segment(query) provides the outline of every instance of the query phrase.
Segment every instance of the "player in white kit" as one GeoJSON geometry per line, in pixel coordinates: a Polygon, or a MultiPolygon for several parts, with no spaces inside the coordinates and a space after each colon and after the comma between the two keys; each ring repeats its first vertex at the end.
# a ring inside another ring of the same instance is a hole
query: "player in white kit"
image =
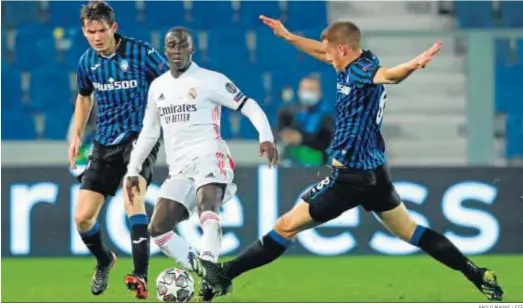
{"type": "MultiPolygon", "coordinates": [[[[258,104],[244,94],[223,74],[202,68],[191,60],[195,49],[191,33],[183,28],[172,28],[165,37],[165,52],[170,64],[170,71],[165,73],[152,82],[148,95],[148,104],[145,114],[143,128],[137,140],[129,161],[126,190],[130,198],[139,193],[138,178],[142,164],[160,137],[162,129],[169,173],[161,188],[161,194],[153,213],[149,228],[150,233],[156,243],[166,255],[174,259],[186,269],[193,270],[191,260],[196,253],[186,241],[173,232],[177,224],[188,219],[193,212],[198,212],[203,233],[202,237],[200,258],[217,263],[221,244],[221,231],[218,214],[221,205],[227,202],[235,193],[237,188],[233,182],[234,172],[234,163],[227,145],[220,135],[220,115],[222,106],[243,112],[259,132],[260,146],[260,154],[266,154],[270,165],[277,165],[278,153],[273,142],[272,130],[265,114],[258,104]]],[[[202,301],[211,301],[215,293],[207,282],[203,281],[200,294],[202,301]]]]}

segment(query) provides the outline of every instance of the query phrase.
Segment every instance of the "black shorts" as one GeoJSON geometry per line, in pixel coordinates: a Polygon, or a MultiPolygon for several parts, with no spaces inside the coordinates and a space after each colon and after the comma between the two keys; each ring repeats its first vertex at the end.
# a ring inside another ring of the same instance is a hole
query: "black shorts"
{"type": "Polygon", "coordinates": [[[336,218],[346,211],[360,205],[367,211],[382,212],[390,210],[398,206],[402,202],[394,188],[387,163],[374,170],[359,170],[347,168],[340,168],[332,167],[331,175],[318,183],[302,196],[302,199],[309,204],[309,211],[312,218],[316,221],[322,223],[329,221],[336,218]]]}
{"type": "MultiPolygon", "coordinates": [[[[81,189],[97,192],[105,196],[114,196],[117,191],[120,184],[127,171],[127,166],[129,162],[131,152],[138,135],[133,135],[124,142],[120,144],[112,146],[105,146],[99,143],[95,143],[85,171],[77,178],[81,181],[81,189]]],[[[140,175],[144,177],[149,185],[152,179],[154,163],[156,162],[160,145],[159,141],[153,149],[143,164],[140,175]]]]}

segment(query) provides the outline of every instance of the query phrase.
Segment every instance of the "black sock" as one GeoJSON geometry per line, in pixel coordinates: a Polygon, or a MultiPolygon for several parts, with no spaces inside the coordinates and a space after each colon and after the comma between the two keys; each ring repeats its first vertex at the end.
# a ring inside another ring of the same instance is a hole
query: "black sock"
{"type": "Polygon", "coordinates": [[[98,264],[104,266],[109,266],[112,261],[112,256],[109,250],[103,245],[102,240],[101,232],[99,223],[97,221],[94,226],[90,230],[86,232],[80,232],[80,235],[84,243],[97,260],[98,264]]]}
{"type": "Polygon", "coordinates": [[[431,229],[420,226],[417,226],[410,243],[419,247],[429,255],[450,268],[462,272],[468,279],[473,280],[478,279],[478,267],[463,254],[451,241],[441,234],[431,229]]]}
{"type": "Polygon", "coordinates": [[[234,259],[228,262],[224,263],[224,271],[226,276],[232,279],[247,271],[260,267],[273,261],[282,255],[292,243],[292,241],[285,238],[273,230],[263,236],[261,240],[258,240],[249,246],[234,259]]]}
{"type": "Polygon", "coordinates": [[[150,248],[149,242],[150,238],[147,228],[148,224],[148,216],[145,214],[137,214],[129,217],[131,228],[131,232],[132,250],[134,269],[134,274],[147,278],[148,268],[149,264],[150,248]]]}

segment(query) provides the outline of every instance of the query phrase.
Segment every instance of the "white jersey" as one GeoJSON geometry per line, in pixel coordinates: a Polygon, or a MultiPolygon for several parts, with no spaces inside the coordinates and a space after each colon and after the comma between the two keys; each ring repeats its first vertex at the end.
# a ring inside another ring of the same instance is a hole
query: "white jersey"
{"type": "Polygon", "coordinates": [[[221,153],[230,156],[229,148],[220,135],[221,106],[224,106],[236,110],[247,98],[226,76],[220,73],[202,68],[192,62],[189,69],[178,78],[174,78],[168,71],[153,81],[150,87],[148,95],[148,104],[145,114],[143,128],[132,155],[129,167],[130,174],[136,174],[160,135],[160,127],[163,131],[164,146],[170,175],[178,173],[193,160],[204,155],[217,155],[221,153]]]}

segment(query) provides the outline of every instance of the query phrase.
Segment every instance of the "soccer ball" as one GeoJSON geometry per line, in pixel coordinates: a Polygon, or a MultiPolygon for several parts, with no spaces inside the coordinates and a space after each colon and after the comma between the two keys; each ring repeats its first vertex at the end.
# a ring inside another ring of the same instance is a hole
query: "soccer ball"
{"type": "Polygon", "coordinates": [[[188,302],[194,297],[194,281],[191,275],[187,271],[176,268],[168,268],[159,274],[156,281],[156,291],[158,299],[163,302],[188,302]]]}

